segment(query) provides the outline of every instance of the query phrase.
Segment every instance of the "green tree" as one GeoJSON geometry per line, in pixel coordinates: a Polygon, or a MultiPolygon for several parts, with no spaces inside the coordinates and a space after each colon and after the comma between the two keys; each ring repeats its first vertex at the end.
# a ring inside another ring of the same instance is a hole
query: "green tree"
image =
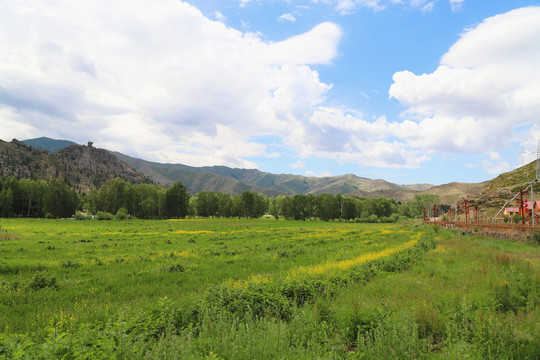
{"type": "Polygon", "coordinates": [[[189,205],[189,194],[183,184],[179,181],[178,181],[166,191],[165,198],[165,204],[166,208],[167,216],[171,218],[184,218],[188,215],[189,205]]]}
{"type": "Polygon", "coordinates": [[[48,189],[45,194],[44,203],[45,212],[51,214],[57,218],[63,218],[72,216],[78,208],[78,198],[76,193],[64,182],[62,178],[58,178],[56,179],[52,179],[49,183],[48,189]]]}
{"type": "Polygon", "coordinates": [[[9,188],[4,188],[0,193],[0,217],[9,217],[12,213],[13,193],[11,189],[9,188]]]}
{"type": "Polygon", "coordinates": [[[255,209],[255,194],[249,190],[246,190],[242,193],[241,198],[242,215],[248,218],[252,218],[254,217],[255,209]]]}
{"type": "Polygon", "coordinates": [[[226,193],[217,192],[216,195],[218,203],[218,206],[217,215],[221,217],[231,217],[233,213],[233,201],[230,195],[226,193]]]}
{"type": "Polygon", "coordinates": [[[197,215],[208,218],[208,217],[215,216],[218,210],[218,199],[215,193],[208,191],[202,191],[197,194],[197,215]]]}

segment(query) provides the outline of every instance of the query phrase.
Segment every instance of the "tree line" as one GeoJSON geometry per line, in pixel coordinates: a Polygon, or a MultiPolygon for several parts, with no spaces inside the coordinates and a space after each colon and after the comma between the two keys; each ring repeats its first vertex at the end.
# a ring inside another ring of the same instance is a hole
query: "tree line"
{"type": "Polygon", "coordinates": [[[402,218],[417,218],[423,216],[424,209],[438,203],[438,195],[416,194],[413,200],[403,203],[382,197],[376,198],[363,198],[331,194],[280,196],[272,198],[246,190],[241,194],[233,196],[220,192],[202,191],[192,197],[180,180],[167,189],[158,185],[150,184],[133,184],[117,178],[105,182],[101,187],[79,195],[61,179],[54,179],[48,182],[41,180],[18,179],[10,177],[0,181],[0,217],[35,217],[68,218],[79,212],[94,215],[100,213],[115,215],[122,214],[144,219],[182,218],[188,217],[257,218],[269,213],[277,219],[300,220],[319,219],[325,221],[394,222],[402,218]]]}

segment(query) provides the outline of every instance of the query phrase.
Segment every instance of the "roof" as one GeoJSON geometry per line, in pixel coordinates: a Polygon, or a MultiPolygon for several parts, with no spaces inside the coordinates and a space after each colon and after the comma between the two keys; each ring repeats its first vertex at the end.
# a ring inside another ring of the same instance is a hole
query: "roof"
{"type": "MultiPolygon", "coordinates": [[[[519,207],[509,207],[505,208],[505,211],[509,213],[515,213],[520,212],[520,211],[519,207]]],[[[524,201],[524,208],[526,208],[528,210],[532,210],[533,202],[525,200],[524,201]]],[[[540,208],[540,200],[535,200],[534,203],[536,204],[536,208],[540,208]]]]}

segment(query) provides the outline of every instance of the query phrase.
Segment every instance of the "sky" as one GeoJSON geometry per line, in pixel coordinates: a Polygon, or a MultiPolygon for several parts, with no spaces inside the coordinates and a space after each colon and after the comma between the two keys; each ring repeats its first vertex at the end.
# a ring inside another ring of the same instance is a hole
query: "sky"
{"type": "Polygon", "coordinates": [[[221,165],[311,176],[332,176],[350,174],[402,184],[425,183],[482,182],[535,159],[540,123],[540,1],[512,0],[193,0],[51,0],[44,2],[29,0],[0,0],[0,139],[6,141],[46,136],[104,148],[147,160],[198,166],[221,165]]]}

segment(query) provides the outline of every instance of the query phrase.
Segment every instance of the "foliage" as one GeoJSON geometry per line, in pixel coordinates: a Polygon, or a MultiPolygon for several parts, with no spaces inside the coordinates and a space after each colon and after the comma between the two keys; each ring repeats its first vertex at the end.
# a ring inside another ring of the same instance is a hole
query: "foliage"
{"type": "Polygon", "coordinates": [[[95,219],[98,220],[113,220],[114,217],[113,214],[106,212],[102,211],[98,211],[95,216],[95,219]]]}
{"type": "Polygon", "coordinates": [[[102,358],[263,359],[286,358],[296,359],[495,358],[536,358],[540,350],[540,291],[538,246],[534,244],[466,237],[431,227],[379,224],[299,222],[252,220],[209,220],[81,222],[6,220],[3,228],[24,234],[24,239],[3,241],[2,250],[9,250],[10,257],[0,263],[3,276],[0,288],[0,322],[9,325],[0,336],[0,358],[102,358]],[[44,284],[54,278],[56,286],[38,286],[36,291],[28,286],[38,274],[44,277],[35,284],[44,284]],[[45,250],[49,243],[56,245],[54,250],[45,250]]]}
{"type": "Polygon", "coordinates": [[[166,210],[168,217],[173,218],[182,218],[186,217],[188,213],[189,199],[189,195],[186,189],[180,181],[178,181],[166,191],[165,198],[165,202],[166,210]]]}
{"type": "Polygon", "coordinates": [[[115,216],[116,219],[119,220],[123,220],[128,219],[129,215],[129,214],[126,208],[119,208],[115,216]]]}
{"type": "Polygon", "coordinates": [[[74,219],[77,220],[91,220],[92,218],[92,216],[90,215],[86,215],[85,213],[77,211],[75,214],[74,219]]]}

